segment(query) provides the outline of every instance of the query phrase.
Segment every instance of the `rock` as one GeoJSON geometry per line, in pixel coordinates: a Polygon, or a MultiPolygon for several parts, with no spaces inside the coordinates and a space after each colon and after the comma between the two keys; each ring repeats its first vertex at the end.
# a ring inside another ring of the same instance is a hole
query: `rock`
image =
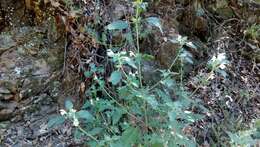
{"type": "Polygon", "coordinates": [[[108,10],[109,10],[109,14],[111,14],[110,19],[111,17],[112,21],[114,21],[122,19],[125,15],[129,15],[134,14],[133,11],[134,13],[134,9],[130,6],[127,5],[127,2],[126,2],[122,0],[112,0],[110,6],[108,10]]]}
{"type": "MultiPolygon", "coordinates": [[[[59,44],[51,44],[49,47],[47,43],[43,43],[43,35],[40,29],[36,27],[22,27],[20,28],[14,28],[11,33],[7,32],[2,34],[11,34],[4,41],[2,38],[2,42],[8,42],[8,44],[0,44],[0,47],[5,50],[0,56],[0,103],[4,103],[8,104],[9,102],[14,101],[19,102],[28,98],[38,95],[46,89],[50,83],[55,81],[49,81],[50,76],[52,73],[53,69],[57,69],[57,67],[61,67],[62,62],[57,62],[63,59],[63,54],[61,54],[63,45],[59,44]],[[44,48],[49,48],[44,55],[40,53],[44,48]]],[[[8,119],[14,116],[13,109],[7,105],[8,107],[3,108],[2,109],[0,105],[0,116],[4,120],[8,119]]]]}
{"type": "Polygon", "coordinates": [[[8,89],[4,87],[0,87],[0,94],[10,94],[11,93],[8,89]]]}
{"type": "Polygon", "coordinates": [[[11,35],[7,35],[4,34],[0,35],[0,55],[9,49],[15,46],[16,46],[16,42],[13,40],[11,35]]]}
{"type": "Polygon", "coordinates": [[[0,4],[0,32],[5,26],[5,16],[1,6],[0,4]]]}
{"type": "Polygon", "coordinates": [[[6,100],[4,101],[9,100],[13,100],[15,96],[11,94],[6,94],[8,95],[3,95],[3,98],[0,97],[1,100],[6,100]]]}
{"type": "Polygon", "coordinates": [[[4,121],[10,119],[13,115],[13,111],[10,109],[4,109],[0,110],[0,121],[4,121]]]}
{"type": "Polygon", "coordinates": [[[215,2],[215,3],[208,5],[209,9],[214,12],[216,13],[225,19],[227,19],[231,18],[235,15],[232,9],[231,8],[230,6],[229,8],[228,2],[225,0],[219,0],[215,2]]]}
{"type": "Polygon", "coordinates": [[[111,9],[112,11],[112,17],[110,17],[114,20],[112,21],[118,20],[123,18],[126,13],[127,9],[126,6],[118,3],[114,3],[116,4],[112,5],[111,9]]]}
{"type": "Polygon", "coordinates": [[[169,68],[173,62],[175,58],[177,55],[180,45],[177,43],[172,42],[169,40],[167,40],[167,41],[163,43],[161,47],[159,49],[157,56],[157,58],[161,65],[165,68],[169,68]]]}
{"type": "Polygon", "coordinates": [[[178,25],[177,27],[180,34],[186,36],[193,36],[195,35],[201,39],[201,40],[206,41],[209,34],[209,31],[208,22],[204,14],[197,15],[197,11],[199,11],[190,6],[188,6],[184,9],[182,10],[178,10],[180,11],[176,19],[178,21],[178,25]],[[185,11],[188,10],[190,11],[185,11]]]}
{"type": "Polygon", "coordinates": [[[206,41],[209,33],[209,31],[208,23],[207,19],[201,16],[196,16],[195,19],[194,23],[195,35],[199,37],[201,39],[205,41],[205,39],[206,41]]]}
{"type": "Polygon", "coordinates": [[[17,103],[15,102],[1,102],[0,100],[0,121],[4,121],[10,119],[14,114],[15,108],[17,107],[17,103]]]}
{"type": "MultiPolygon", "coordinates": [[[[5,25],[4,31],[5,30],[12,29],[12,27],[18,27],[22,26],[26,24],[31,24],[34,18],[34,17],[30,16],[32,15],[32,13],[28,13],[25,8],[24,0],[20,1],[12,0],[1,0],[0,3],[0,4],[2,8],[2,17],[4,17],[5,25]]],[[[2,27],[1,25],[0,28],[2,27]]]]}
{"type": "Polygon", "coordinates": [[[41,60],[36,60],[34,63],[35,67],[35,71],[31,74],[33,75],[37,75],[35,76],[39,75],[38,76],[40,75],[41,76],[45,76],[49,74],[50,74],[50,69],[51,71],[50,67],[44,59],[39,59],[41,60]]]}
{"type": "Polygon", "coordinates": [[[15,82],[11,81],[12,80],[8,81],[4,80],[4,78],[1,79],[0,77],[0,89],[4,90],[1,92],[0,93],[5,94],[7,94],[16,93],[17,89],[15,85],[15,82]]]}

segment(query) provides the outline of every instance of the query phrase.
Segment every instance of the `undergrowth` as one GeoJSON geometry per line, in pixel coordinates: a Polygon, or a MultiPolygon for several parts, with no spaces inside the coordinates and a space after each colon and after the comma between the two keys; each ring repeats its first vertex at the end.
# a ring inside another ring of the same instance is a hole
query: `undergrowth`
{"type": "MultiPolygon", "coordinates": [[[[214,75],[219,74],[226,75],[225,68],[228,63],[224,53],[220,53],[212,58],[208,63],[208,74],[204,77],[200,77],[198,88],[193,91],[186,90],[183,68],[186,63],[193,63],[190,54],[185,50],[184,45],[194,48],[197,48],[193,43],[188,41],[187,37],[178,36],[177,38],[169,38],[169,41],[179,44],[178,54],[172,61],[171,65],[168,69],[162,70],[158,70],[160,79],[151,84],[144,80],[142,70],[144,62],[154,60],[152,55],[142,53],[140,46],[140,38],[146,34],[149,25],[164,34],[159,18],[153,17],[143,18],[142,13],[146,11],[147,3],[140,0],[134,0],[133,5],[135,12],[131,20],[118,20],[111,23],[104,28],[104,32],[112,35],[112,37],[121,36],[123,41],[117,44],[108,41],[105,33],[99,37],[95,36],[94,30],[88,27],[86,31],[95,39],[97,43],[106,47],[107,60],[113,65],[113,70],[108,80],[104,77],[105,67],[90,64],[90,70],[84,72],[85,78],[93,78],[92,84],[85,94],[91,98],[82,106],[80,110],[76,110],[70,100],[65,102],[65,110],[60,110],[61,115],[51,119],[48,124],[51,127],[69,121],[75,126],[75,140],[83,137],[87,138],[86,145],[95,147],[98,146],[129,147],[134,146],[159,147],[170,146],[168,147],[181,146],[197,146],[197,143],[191,131],[192,124],[203,118],[208,111],[198,100],[192,98],[201,86],[206,86],[208,81],[214,78],[214,75]],[[178,64],[176,62],[180,63],[178,69],[178,73],[172,71],[171,69],[178,64]]],[[[235,134],[228,133],[235,145],[238,138],[235,134]]]]}

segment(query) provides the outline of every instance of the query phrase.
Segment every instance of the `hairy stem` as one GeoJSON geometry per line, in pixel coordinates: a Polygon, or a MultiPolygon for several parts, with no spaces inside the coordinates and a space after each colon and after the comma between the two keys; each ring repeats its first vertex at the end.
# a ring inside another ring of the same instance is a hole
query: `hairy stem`
{"type": "Polygon", "coordinates": [[[84,130],[81,126],[77,126],[78,129],[86,135],[95,141],[98,142],[98,140],[93,136],[84,130]]]}
{"type": "MultiPolygon", "coordinates": [[[[138,4],[136,10],[136,14],[135,19],[136,19],[135,23],[136,37],[136,46],[138,54],[139,56],[140,54],[140,50],[139,35],[140,31],[139,29],[140,21],[139,23],[140,19],[139,21],[140,17],[139,15],[140,11],[140,7],[138,4]]],[[[139,80],[141,88],[142,88],[142,80],[141,65],[141,61],[139,58],[138,63],[138,72],[139,80]]]]}

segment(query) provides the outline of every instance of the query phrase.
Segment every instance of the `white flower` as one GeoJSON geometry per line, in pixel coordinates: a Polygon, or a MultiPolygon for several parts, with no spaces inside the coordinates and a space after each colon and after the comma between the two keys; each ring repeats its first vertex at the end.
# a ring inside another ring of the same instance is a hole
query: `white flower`
{"type": "Polygon", "coordinates": [[[20,75],[21,73],[21,68],[17,67],[16,66],[14,70],[17,75],[20,75]]]}
{"type": "Polygon", "coordinates": [[[67,112],[63,109],[61,109],[60,112],[61,115],[63,116],[67,114],[67,112]]]}
{"type": "Polygon", "coordinates": [[[76,127],[79,126],[79,122],[78,119],[75,118],[73,121],[73,125],[76,127]]]}
{"type": "Polygon", "coordinates": [[[226,58],[226,54],[224,53],[220,53],[218,54],[216,55],[218,56],[213,56],[209,62],[209,64],[212,68],[216,70],[216,68],[224,69],[226,68],[226,64],[228,64],[228,60],[226,58]]]}
{"type": "Polygon", "coordinates": [[[74,109],[69,110],[73,113],[75,113],[77,111],[74,109]]]}
{"type": "Polygon", "coordinates": [[[210,80],[214,79],[215,75],[213,72],[212,74],[210,74],[208,79],[212,79],[210,80]]]}
{"type": "Polygon", "coordinates": [[[226,60],[226,54],[225,53],[221,53],[217,55],[217,60],[221,62],[222,61],[226,60]]]}
{"type": "Polygon", "coordinates": [[[219,67],[221,69],[225,69],[226,67],[226,65],[224,64],[220,64],[219,67]]]}

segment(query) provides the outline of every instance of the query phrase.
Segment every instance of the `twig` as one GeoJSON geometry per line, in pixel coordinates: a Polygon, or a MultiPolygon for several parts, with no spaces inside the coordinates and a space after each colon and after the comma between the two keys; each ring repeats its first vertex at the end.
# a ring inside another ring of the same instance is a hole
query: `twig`
{"type": "Polygon", "coordinates": [[[66,37],[65,41],[64,54],[63,68],[62,75],[64,75],[66,68],[66,59],[67,55],[68,43],[68,34],[66,33],[65,37],[66,35],[65,39],[66,37]]]}

